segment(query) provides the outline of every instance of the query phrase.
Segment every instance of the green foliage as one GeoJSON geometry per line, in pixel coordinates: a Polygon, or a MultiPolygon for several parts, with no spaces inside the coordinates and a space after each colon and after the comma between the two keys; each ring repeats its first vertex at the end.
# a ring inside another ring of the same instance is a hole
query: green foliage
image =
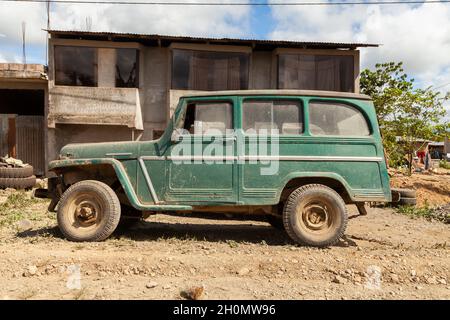
{"type": "MultiPolygon", "coordinates": [[[[0,204],[0,226],[10,225],[26,217],[26,209],[31,205],[40,201],[40,200],[33,198],[29,197],[25,192],[16,192],[9,195],[6,201],[0,204]]],[[[34,221],[34,216],[32,215],[27,217],[34,221]]]]}
{"type": "Polygon", "coordinates": [[[442,214],[441,210],[435,208],[435,209],[431,208],[427,206],[423,207],[407,206],[401,206],[397,208],[397,212],[408,216],[412,218],[424,218],[428,220],[433,220],[442,221],[440,222],[448,223],[450,219],[450,214],[442,214]]]}
{"type": "Polygon", "coordinates": [[[370,96],[373,100],[376,110],[384,145],[391,165],[398,166],[404,165],[406,160],[404,156],[408,155],[409,166],[415,149],[417,139],[439,139],[447,135],[450,131],[450,124],[441,122],[445,115],[444,102],[450,98],[449,94],[443,96],[440,92],[435,91],[430,87],[424,89],[414,88],[414,79],[410,79],[404,71],[401,63],[390,62],[381,64],[376,64],[374,72],[368,69],[362,71],[360,80],[361,92],[370,96]],[[398,142],[396,137],[400,137],[402,143],[398,142]]]}
{"type": "Polygon", "coordinates": [[[447,169],[450,169],[450,163],[445,160],[441,160],[439,163],[439,167],[447,169]]]}

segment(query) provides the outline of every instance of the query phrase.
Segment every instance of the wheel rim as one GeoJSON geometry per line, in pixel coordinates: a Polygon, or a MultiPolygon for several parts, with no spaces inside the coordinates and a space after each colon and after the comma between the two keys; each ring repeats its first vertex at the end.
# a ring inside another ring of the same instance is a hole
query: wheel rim
{"type": "Polygon", "coordinates": [[[296,218],[297,216],[297,222],[300,227],[308,233],[313,236],[315,235],[319,236],[329,232],[330,230],[334,228],[336,220],[336,211],[330,203],[325,199],[315,199],[313,200],[305,201],[297,207],[296,218]]]}
{"type": "Polygon", "coordinates": [[[77,231],[86,234],[95,231],[99,225],[102,221],[103,213],[103,207],[101,199],[94,193],[80,193],[75,195],[70,199],[69,204],[65,216],[71,226],[77,229],[77,231]]]}

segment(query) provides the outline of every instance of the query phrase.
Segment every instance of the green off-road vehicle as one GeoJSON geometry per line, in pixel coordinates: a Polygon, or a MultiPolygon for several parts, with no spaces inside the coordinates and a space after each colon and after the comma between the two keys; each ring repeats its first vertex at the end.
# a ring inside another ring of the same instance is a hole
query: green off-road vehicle
{"type": "Polygon", "coordinates": [[[56,211],[59,227],[66,238],[73,241],[98,241],[106,239],[126,217],[145,218],[154,213],[191,213],[195,215],[217,213],[265,216],[272,225],[283,228],[296,243],[322,247],[336,243],[343,234],[348,221],[346,204],[355,204],[361,214],[366,214],[364,202],[387,202],[391,200],[388,174],[374,106],[369,97],[359,94],[313,91],[261,90],[257,91],[242,91],[210,92],[183,96],[162,136],[153,141],[71,144],[62,148],[59,160],[50,162],[49,169],[54,175],[49,181],[47,190],[38,190],[35,195],[52,198],[49,211],[56,211]]]}

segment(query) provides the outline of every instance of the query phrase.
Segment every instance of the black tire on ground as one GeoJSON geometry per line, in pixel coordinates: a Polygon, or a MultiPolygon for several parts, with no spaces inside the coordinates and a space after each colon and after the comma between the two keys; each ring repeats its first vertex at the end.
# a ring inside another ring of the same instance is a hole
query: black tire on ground
{"type": "Polygon", "coordinates": [[[34,175],[26,178],[0,178],[0,188],[5,188],[24,189],[29,189],[35,186],[36,182],[36,178],[34,175]]]}
{"type": "Polygon", "coordinates": [[[337,243],[344,233],[347,225],[348,218],[345,203],[338,193],[332,189],[324,185],[316,184],[310,184],[301,187],[292,192],[288,198],[283,213],[283,218],[284,226],[289,236],[296,242],[300,244],[318,247],[326,247],[337,243]]]}
{"type": "Polygon", "coordinates": [[[29,166],[21,167],[0,167],[0,178],[27,178],[32,176],[34,172],[33,167],[28,165],[29,166]]]}
{"type": "Polygon", "coordinates": [[[416,190],[412,189],[396,188],[392,190],[394,190],[400,193],[401,197],[408,198],[416,198],[416,190]]]}
{"type": "Polygon", "coordinates": [[[85,180],[74,184],[65,191],[62,196],[58,205],[57,216],[58,225],[63,235],[69,240],[78,242],[87,241],[100,241],[104,240],[112,234],[117,227],[120,220],[121,210],[119,199],[115,193],[109,186],[102,182],[93,180],[85,180]]]}
{"type": "Polygon", "coordinates": [[[404,198],[402,197],[399,202],[400,205],[408,205],[415,206],[417,202],[416,198],[404,198]]]}
{"type": "Polygon", "coordinates": [[[280,230],[284,230],[284,227],[283,220],[282,216],[280,216],[268,215],[266,221],[273,227],[280,230]]]}

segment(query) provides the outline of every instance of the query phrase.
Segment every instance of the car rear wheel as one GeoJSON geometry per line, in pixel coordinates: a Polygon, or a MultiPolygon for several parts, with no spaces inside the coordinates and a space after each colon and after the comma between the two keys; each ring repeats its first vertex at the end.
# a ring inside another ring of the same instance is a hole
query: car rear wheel
{"type": "Polygon", "coordinates": [[[85,241],[102,241],[112,234],[116,228],[120,220],[121,212],[120,202],[116,194],[109,186],[102,182],[91,180],[86,180],[74,184],[63,193],[58,206],[57,217],[59,227],[64,236],[69,240],[78,242],[85,241]]]}
{"type": "Polygon", "coordinates": [[[296,242],[300,244],[319,247],[326,247],[335,244],[343,235],[345,231],[348,219],[347,212],[344,201],[336,191],[324,185],[316,184],[310,184],[301,187],[292,192],[287,201],[283,211],[283,220],[284,226],[289,236],[296,242]]]}

